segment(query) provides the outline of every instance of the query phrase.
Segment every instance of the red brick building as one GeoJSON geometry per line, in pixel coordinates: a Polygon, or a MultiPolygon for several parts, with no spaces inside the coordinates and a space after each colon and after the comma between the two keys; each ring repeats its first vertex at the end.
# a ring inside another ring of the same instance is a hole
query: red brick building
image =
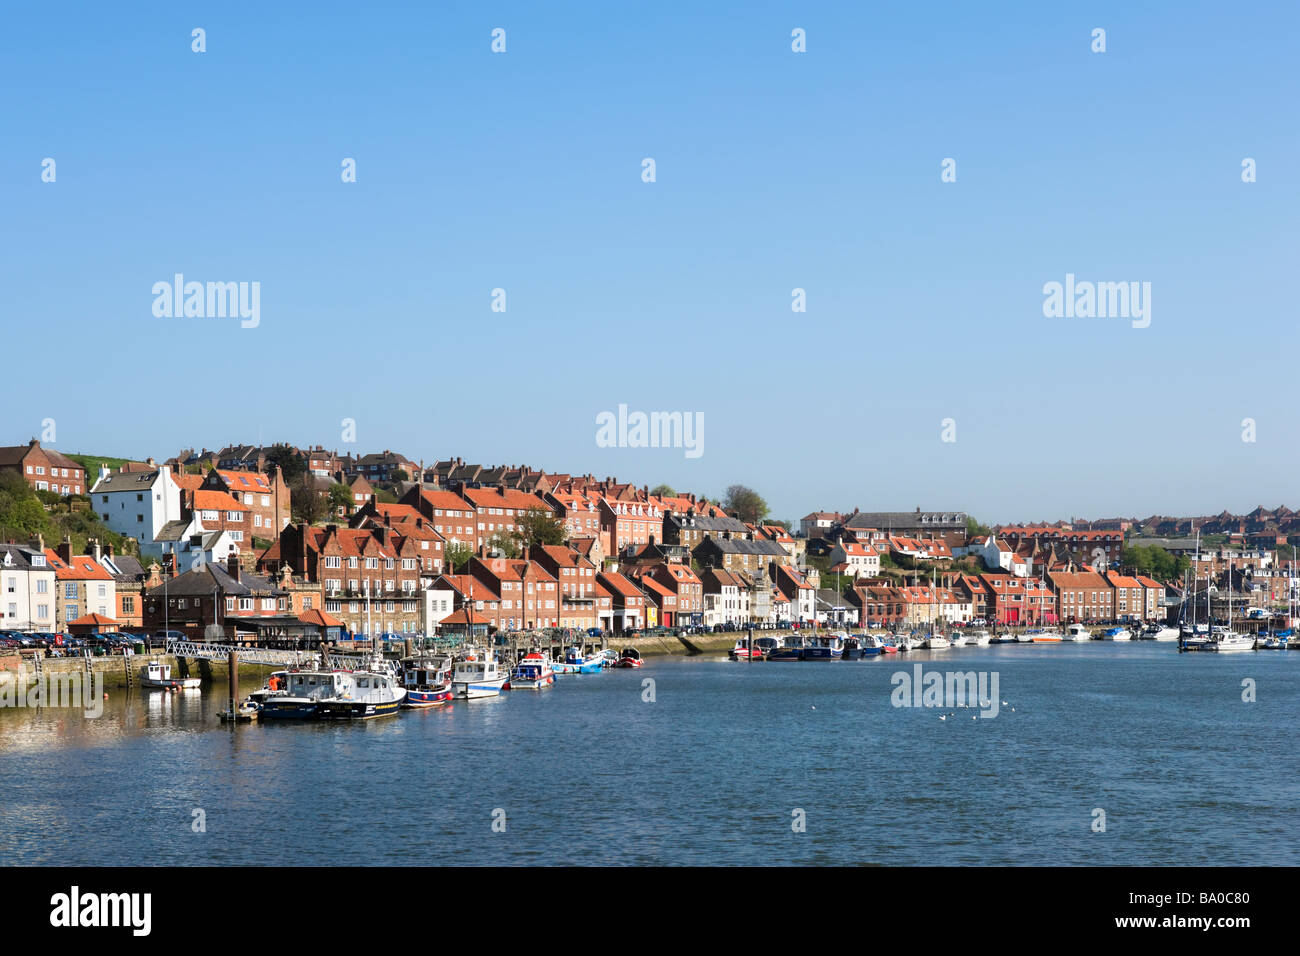
{"type": "Polygon", "coordinates": [[[34,489],[48,491],[62,495],[82,495],[88,492],[85,469],[78,463],[54,450],[42,448],[38,440],[32,439],[27,446],[0,447],[0,470],[21,475],[34,489]]]}

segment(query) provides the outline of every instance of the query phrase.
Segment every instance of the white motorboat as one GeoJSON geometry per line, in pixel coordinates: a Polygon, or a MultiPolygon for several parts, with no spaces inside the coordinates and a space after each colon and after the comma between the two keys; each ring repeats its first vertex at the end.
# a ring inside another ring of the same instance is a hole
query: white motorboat
{"type": "Polygon", "coordinates": [[[1048,628],[1032,634],[1032,643],[1060,643],[1063,639],[1063,635],[1058,629],[1052,628],[1048,628]]]}
{"type": "Polygon", "coordinates": [[[1067,628],[1065,633],[1062,637],[1062,641],[1073,642],[1091,641],[1092,637],[1091,631],[1085,625],[1078,623],[1071,623],[1067,628]]]}
{"type": "Polygon", "coordinates": [[[1179,636],[1179,630],[1173,627],[1157,624],[1152,624],[1143,630],[1139,636],[1139,639],[1165,642],[1176,641],[1179,636]]]}
{"type": "Polygon", "coordinates": [[[171,665],[155,660],[151,660],[140,668],[140,679],[143,687],[154,689],[178,690],[187,689],[198,689],[201,685],[201,679],[197,677],[173,678],[171,665]]]}
{"type": "Polygon", "coordinates": [[[1103,634],[1101,639],[1105,641],[1130,641],[1132,637],[1131,631],[1123,627],[1114,627],[1106,630],[1103,634]]]}
{"type": "Polygon", "coordinates": [[[1251,651],[1255,648],[1256,639],[1254,635],[1228,632],[1219,634],[1204,645],[1203,650],[1222,652],[1251,651]]]}
{"type": "Polygon", "coordinates": [[[940,634],[931,634],[925,640],[922,646],[926,649],[934,650],[951,648],[952,644],[949,640],[940,634]]]}
{"type": "Polygon", "coordinates": [[[952,647],[959,647],[966,646],[968,642],[967,636],[959,632],[953,632],[949,639],[952,647]]]}
{"type": "Polygon", "coordinates": [[[980,629],[973,631],[967,633],[965,637],[968,645],[977,646],[987,646],[991,640],[991,636],[987,630],[980,629]]]}
{"type": "Polygon", "coordinates": [[[1035,635],[1039,632],[1035,630],[1026,630],[1017,635],[1015,639],[1016,643],[1033,643],[1035,635]]]}

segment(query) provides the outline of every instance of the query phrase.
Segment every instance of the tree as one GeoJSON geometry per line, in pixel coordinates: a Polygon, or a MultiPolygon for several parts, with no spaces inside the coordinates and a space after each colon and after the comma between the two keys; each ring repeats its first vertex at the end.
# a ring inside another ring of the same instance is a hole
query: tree
{"type": "Polygon", "coordinates": [[[567,539],[567,528],[561,520],[542,508],[531,507],[518,519],[518,534],[527,548],[536,545],[563,545],[567,539]]]}
{"type": "Polygon", "coordinates": [[[980,523],[974,518],[968,515],[966,519],[966,532],[968,538],[976,538],[987,537],[991,532],[988,527],[980,523]]]}
{"type": "Polygon", "coordinates": [[[727,488],[723,506],[725,510],[732,514],[740,520],[749,523],[758,523],[768,514],[768,506],[764,499],[752,489],[744,485],[734,484],[727,488]]]}
{"type": "Polygon", "coordinates": [[[653,496],[662,497],[675,497],[677,493],[673,487],[667,484],[659,484],[650,490],[649,494],[653,496]]]}
{"type": "Polygon", "coordinates": [[[347,485],[336,482],[330,486],[327,497],[331,510],[336,511],[340,509],[349,510],[355,506],[353,493],[347,485]]]}
{"type": "Polygon", "coordinates": [[[285,443],[278,443],[265,452],[267,462],[275,465],[288,485],[292,486],[296,480],[305,475],[307,471],[306,463],[295,449],[285,443]]]}
{"type": "Polygon", "coordinates": [[[486,543],[489,550],[500,551],[506,558],[515,559],[520,557],[521,550],[518,538],[514,535],[505,531],[496,531],[487,539],[486,543]]]}
{"type": "Polygon", "coordinates": [[[453,539],[447,545],[444,551],[444,555],[448,566],[452,573],[460,573],[474,554],[474,549],[470,545],[453,539]]]}
{"type": "Polygon", "coordinates": [[[410,475],[403,469],[399,468],[392,471],[392,480],[395,482],[405,482],[410,480],[410,475]]]}
{"type": "Polygon", "coordinates": [[[791,531],[792,527],[792,522],[788,520],[769,518],[764,518],[764,523],[768,525],[778,526],[785,530],[787,533],[791,531]]]}
{"type": "Polygon", "coordinates": [[[290,487],[291,510],[295,520],[313,525],[325,515],[326,507],[325,499],[301,477],[290,487]]]}

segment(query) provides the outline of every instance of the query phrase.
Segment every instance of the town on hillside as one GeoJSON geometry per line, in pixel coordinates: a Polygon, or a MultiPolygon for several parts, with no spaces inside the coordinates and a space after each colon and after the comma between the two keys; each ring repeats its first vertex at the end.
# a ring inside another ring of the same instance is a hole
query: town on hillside
{"type": "Polygon", "coordinates": [[[139,634],[268,646],[432,635],[465,637],[556,629],[620,636],[657,629],[735,630],[821,626],[895,629],[928,624],[996,626],[1171,621],[1198,611],[1202,620],[1220,619],[1230,600],[1243,617],[1268,617],[1297,600],[1297,568],[1289,541],[1300,539],[1300,516],[1287,508],[1189,518],[1110,519],[985,527],[960,510],[812,512],[795,522],[772,519],[758,493],[737,484],[720,501],[672,489],[512,465],[483,466],[455,458],[427,464],[390,450],[357,456],[320,447],[237,445],[139,461],[64,454],[32,441],[0,449],[0,632],[13,639],[139,634]]]}

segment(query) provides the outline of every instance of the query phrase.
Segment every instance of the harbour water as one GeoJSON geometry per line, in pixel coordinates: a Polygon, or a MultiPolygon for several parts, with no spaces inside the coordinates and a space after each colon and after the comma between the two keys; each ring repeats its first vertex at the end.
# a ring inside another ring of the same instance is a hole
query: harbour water
{"type": "Polygon", "coordinates": [[[1300,747],[1300,653],[1178,654],[1173,644],[1093,642],[1075,645],[997,645],[829,663],[732,663],[720,657],[648,659],[645,668],[560,677],[556,686],[357,724],[220,726],[223,689],[170,694],[117,690],[96,720],[76,710],[0,710],[0,864],[58,865],[424,864],[1163,864],[1300,864],[1300,747]],[[996,718],[972,718],[978,707],[894,707],[892,674],[922,670],[995,672],[1001,701],[996,718]],[[1255,703],[1242,701],[1245,678],[1255,681],[1255,703]]]}

